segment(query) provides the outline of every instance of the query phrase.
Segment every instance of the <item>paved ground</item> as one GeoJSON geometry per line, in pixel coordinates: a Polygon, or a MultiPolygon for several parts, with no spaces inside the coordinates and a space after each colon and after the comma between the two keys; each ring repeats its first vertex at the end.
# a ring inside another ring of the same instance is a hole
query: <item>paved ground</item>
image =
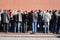
{"type": "Polygon", "coordinates": [[[0,37],[0,40],[60,40],[60,39],[56,38],[32,38],[34,37],[29,38],[19,37],[0,37]]]}
{"type": "Polygon", "coordinates": [[[30,32],[26,33],[15,33],[7,32],[9,33],[0,32],[0,40],[56,40],[60,40],[60,39],[57,39],[57,37],[60,37],[60,34],[56,34],[50,33],[48,34],[42,33],[30,34],[30,32]],[[51,39],[51,38],[52,38],[53,39],[51,39]]]}
{"type": "Polygon", "coordinates": [[[0,32],[0,37],[24,37],[33,38],[31,37],[38,38],[44,38],[42,37],[47,38],[55,38],[60,37],[60,34],[56,34],[48,33],[50,34],[46,33],[48,34],[42,33],[38,33],[34,34],[26,33],[13,33],[7,32],[9,33],[0,32]]]}

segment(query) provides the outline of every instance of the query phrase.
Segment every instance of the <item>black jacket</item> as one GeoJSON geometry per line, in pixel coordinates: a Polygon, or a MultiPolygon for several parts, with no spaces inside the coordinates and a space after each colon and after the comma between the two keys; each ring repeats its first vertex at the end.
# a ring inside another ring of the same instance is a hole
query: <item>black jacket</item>
{"type": "Polygon", "coordinates": [[[18,15],[17,14],[15,15],[13,15],[13,20],[14,22],[18,22],[18,17],[17,19],[18,15]]]}
{"type": "Polygon", "coordinates": [[[26,16],[25,14],[22,14],[22,22],[25,22],[26,16]]]}
{"type": "Polygon", "coordinates": [[[32,26],[33,19],[32,18],[32,13],[30,11],[28,14],[28,25],[31,26],[32,26]]]}
{"type": "Polygon", "coordinates": [[[1,14],[2,22],[3,23],[9,23],[10,18],[8,14],[7,13],[3,13],[1,14]]]}

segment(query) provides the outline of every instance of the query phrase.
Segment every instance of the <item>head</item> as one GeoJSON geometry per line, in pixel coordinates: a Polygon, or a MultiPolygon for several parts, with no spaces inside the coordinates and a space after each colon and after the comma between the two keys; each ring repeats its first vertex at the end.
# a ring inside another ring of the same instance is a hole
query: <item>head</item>
{"type": "Polygon", "coordinates": [[[46,12],[49,12],[47,9],[46,12]]]}
{"type": "Polygon", "coordinates": [[[3,9],[0,9],[0,13],[2,10],[3,9]]]}
{"type": "Polygon", "coordinates": [[[21,12],[21,10],[17,10],[17,12],[21,12]]]}
{"type": "Polygon", "coordinates": [[[4,13],[8,12],[6,11],[8,10],[3,10],[4,13]]]}
{"type": "Polygon", "coordinates": [[[31,13],[33,13],[33,10],[31,10],[31,13]]]}
{"type": "Polygon", "coordinates": [[[15,16],[17,14],[17,10],[15,10],[14,14],[15,12],[15,16]]]}
{"type": "Polygon", "coordinates": [[[48,12],[51,13],[51,10],[48,12]]]}
{"type": "Polygon", "coordinates": [[[41,10],[37,10],[40,12],[41,12],[41,10]]]}
{"type": "Polygon", "coordinates": [[[25,14],[28,14],[27,11],[24,11],[25,14]]]}
{"type": "Polygon", "coordinates": [[[9,12],[11,12],[11,9],[8,9],[10,10],[6,10],[9,12]]]}
{"type": "Polygon", "coordinates": [[[58,14],[60,14],[60,10],[58,10],[58,14]]]}
{"type": "Polygon", "coordinates": [[[43,13],[46,13],[46,11],[43,11],[43,13]]]}
{"type": "Polygon", "coordinates": [[[18,13],[22,12],[20,11],[22,10],[17,10],[18,13]]]}
{"type": "Polygon", "coordinates": [[[12,14],[15,15],[15,10],[12,10],[12,14]]]}

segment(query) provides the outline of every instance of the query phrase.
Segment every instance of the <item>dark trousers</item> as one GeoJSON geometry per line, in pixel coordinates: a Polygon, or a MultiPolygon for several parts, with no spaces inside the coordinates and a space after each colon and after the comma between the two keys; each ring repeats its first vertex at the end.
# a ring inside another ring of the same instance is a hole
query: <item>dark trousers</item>
{"type": "Polygon", "coordinates": [[[8,32],[9,30],[9,25],[8,24],[10,23],[5,23],[3,24],[4,30],[4,32],[8,32]]]}
{"type": "Polygon", "coordinates": [[[16,21],[14,24],[14,32],[17,32],[17,28],[18,26],[16,21]]]}
{"type": "Polygon", "coordinates": [[[36,30],[39,32],[43,32],[43,22],[42,21],[38,21],[37,25],[39,25],[39,28],[36,30]]]}
{"type": "Polygon", "coordinates": [[[0,20],[0,32],[4,31],[3,30],[2,24],[0,20]]]}
{"type": "Polygon", "coordinates": [[[57,33],[59,33],[60,25],[58,25],[56,29],[57,29],[56,32],[57,33]]]}
{"type": "Polygon", "coordinates": [[[57,28],[56,32],[57,34],[60,33],[60,17],[58,17],[57,23],[57,27],[56,30],[57,28]]]}
{"type": "Polygon", "coordinates": [[[22,29],[23,33],[27,32],[27,22],[22,22],[22,29]]]}
{"type": "Polygon", "coordinates": [[[14,32],[14,21],[12,19],[11,24],[11,29],[10,27],[11,30],[9,31],[14,32]]]}
{"type": "Polygon", "coordinates": [[[54,34],[57,30],[57,25],[58,24],[54,23],[52,25],[52,31],[54,34]]]}

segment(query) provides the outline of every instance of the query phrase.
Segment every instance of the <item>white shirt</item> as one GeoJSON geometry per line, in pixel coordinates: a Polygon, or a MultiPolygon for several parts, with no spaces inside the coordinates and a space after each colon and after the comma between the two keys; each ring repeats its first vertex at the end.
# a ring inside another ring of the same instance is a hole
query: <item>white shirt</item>
{"type": "Polygon", "coordinates": [[[45,22],[49,22],[51,18],[51,14],[48,12],[44,13],[44,14],[43,18],[45,22]]]}
{"type": "Polygon", "coordinates": [[[19,16],[18,17],[19,21],[22,21],[22,16],[21,12],[17,12],[17,13],[19,16]]]}

